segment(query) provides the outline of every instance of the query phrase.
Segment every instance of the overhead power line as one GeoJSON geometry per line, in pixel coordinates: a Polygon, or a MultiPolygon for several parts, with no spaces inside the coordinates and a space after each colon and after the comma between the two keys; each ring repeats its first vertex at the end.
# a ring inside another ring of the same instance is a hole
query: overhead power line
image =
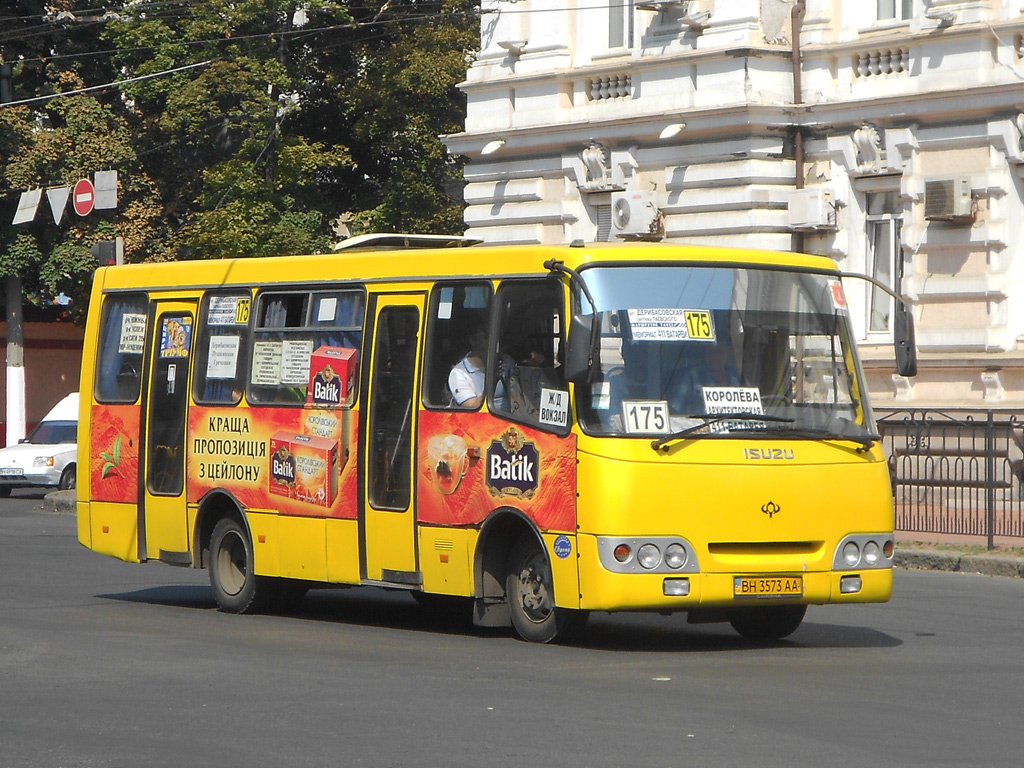
{"type": "Polygon", "coordinates": [[[4,108],[49,101],[58,98],[111,88],[117,88],[125,84],[141,81],[196,68],[211,64],[215,59],[205,61],[145,75],[84,88],[16,101],[7,102],[0,104],[0,108],[4,108]]]}

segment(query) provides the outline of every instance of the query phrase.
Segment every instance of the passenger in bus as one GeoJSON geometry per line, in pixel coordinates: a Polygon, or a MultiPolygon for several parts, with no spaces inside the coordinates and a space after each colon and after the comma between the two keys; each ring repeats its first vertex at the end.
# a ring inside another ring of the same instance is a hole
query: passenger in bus
{"type": "MultiPolygon", "coordinates": [[[[488,336],[484,329],[476,329],[469,338],[470,350],[453,366],[448,379],[448,383],[454,405],[461,408],[477,408],[483,403],[486,377],[487,340],[488,336]]],[[[499,379],[495,387],[494,404],[496,410],[507,410],[507,400],[503,383],[499,379]]]]}

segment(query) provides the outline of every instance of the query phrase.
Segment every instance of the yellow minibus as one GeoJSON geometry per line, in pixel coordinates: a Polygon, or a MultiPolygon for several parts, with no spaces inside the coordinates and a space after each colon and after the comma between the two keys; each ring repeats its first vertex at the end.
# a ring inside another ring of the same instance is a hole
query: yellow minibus
{"type": "MultiPolygon", "coordinates": [[[[297,602],[310,587],[366,584],[407,591],[422,602],[461,601],[480,626],[511,626],[522,639],[545,643],[578,632],[590,611],[687,612],[692,622],[728,621],[743,637],[772,642],[796,630],[809,605],[887,601],[892,590],[893,510],[887,467],[865,390],[840,273],[828,258],[800,254],[648,243],[489,246],[460,239],[390,235],[354,238],[344,250],[318,255],[112,266],[97,269],[89,308],[81,384],[77,492],[78,538],[85,547],[118,559],[207,569],[216,603],[226,612],[272,611],[297,602]]],[[[914,364],[910,334],[897,330],[897,363],[906,374],[914,364]]],[[[894,325],[913,330],[905,311],[894,325]]]]}

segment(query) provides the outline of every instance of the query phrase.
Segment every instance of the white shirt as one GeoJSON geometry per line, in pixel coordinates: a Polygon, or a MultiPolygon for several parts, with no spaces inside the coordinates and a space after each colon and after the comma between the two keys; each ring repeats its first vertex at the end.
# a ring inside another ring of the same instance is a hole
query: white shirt
{"type": "MultiPolygon", "coordinates": [[[[484,366],[475,366],[470,360],[470,356],[468,355],[453,366],[448,379],[449,388],[452,394],[454,403],[461,406],[468,400],[483,395],[485,385],[486,373],[484,366]]],[[[507,410],[507,403],[503,383],[499,380],[496,387],[494,402],[495,410],[507,410]]]]}

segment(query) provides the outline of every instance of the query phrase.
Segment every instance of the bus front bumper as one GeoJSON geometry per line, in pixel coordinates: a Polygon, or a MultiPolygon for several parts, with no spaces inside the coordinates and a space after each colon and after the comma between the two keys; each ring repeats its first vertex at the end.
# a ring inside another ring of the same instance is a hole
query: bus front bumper
{"type": "Polygon", "coordinates": [[[769,567],[722,572],[654,573],[616,573],[605,569],[599,562],[593,537],[580,535],[578,539],[580,548],[593,548],[593,557],[580,557],[580,609],[599,611],[686,611],[701,608],[736,608],[754,605],[781,604],[875,603],[889,601],[892,590],[892,567],[844,571],[834,570],[781,570],[769,567]]]}

